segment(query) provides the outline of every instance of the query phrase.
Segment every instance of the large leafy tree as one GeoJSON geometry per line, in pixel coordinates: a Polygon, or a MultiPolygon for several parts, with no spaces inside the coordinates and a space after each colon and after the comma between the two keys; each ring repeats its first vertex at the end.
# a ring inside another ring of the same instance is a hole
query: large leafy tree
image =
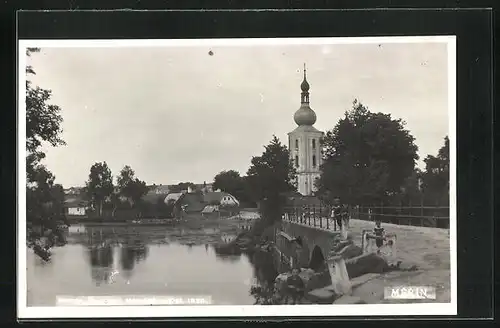
{"type": "Polygon", "coordinates": [[[438,205],[449,205],[449,174],[450,176],[449,168],[450,164],[449,153],[449,138],[446,136],[444,140],[444,145],[439,150],[437,156],[428,155],[424,160],[426,166],[425,171],[422,176],[423,180],[422,188],[427,202],[431,202],[438,205]]]}
{"type": "Polygon", "coordinates": [[[248,190],[247,181],[246,177],[241,177],[238,171],[232,170],[227,171],[223,171],[218,174],[214,177],[213,188],[215,190],[221,189],[220,190],[228,193],[236,197],[240,203],[247,203],[251,201],[250,196],[248,190]]]}
{"type": "Polygon", "coordinates": [[[340,197],[346,202],[353,204],[387,200],[389,196],[399,193],[406,180],[414,171],[418,148],[414,143],[414,138],[405,127],[405,123],[400,119],[393,119],[390,114],[376,113],[370,112],[367,107],[355,100],[353,106],[337,124],[333,130],[327,132],[322,142],[324,158],[321,177],[317,181],[318,195],[328,195],[328,198],[340,197]]]}
{"type": "Polygon", "coordinates": [[[117,178],[117,182],[118,190],[119,194],[129,200],[133,205],[137,205],[145,194],[148,192],[148,188],[145,182],[140,180],[135,177],[135,173],[133,169],[129,166],[125,166],[121,171],[117,178]]]}
{"type": "Polygon", "coordinates": [[[261,156],[256,156],[252,158],[250,167],[248,170],[246,179],[252,196],[255,201],[261,204],[261,212],[263,220],[268,223],[272,223],[281,217],[281,207],[284,201],[283,194],[297,189],[294,183],[296,179],[296,170],[290,158],[289,150],[280,141],[275,135],[268,145],[264,146],[265,150],[261,156]]]}
{"type": "Polygon", "coordinates": [[[104,202],[110,198],[114,190],[112,173],[108,166],[106,162],[99,162],[92,165],[85,189],[88,197],[92,202],[94,206],[98,211],[98,215],[101,216],[104,202]]]}
{"type": "MultiPolygon", "coordinates": [[[[61,109],[56,105],[50,103],[51,91],[33,85],[29,77],[35,74],[33,67],[27,65],[26,70],[27,77],[25,102],[26,106],[26,149],[27,153],[26,162],[26,197],[28,232],[28,244],[33,244],[37,237],[30,228],[30,224],[41,225],[43,234],[47,229],[55,230],[57,221],[65,218],[63,214],[64,193],[61,185],[54,184],[55,177],[42,162],[46,154],[40,149],[44,143],[54,147],[65,144],[61,137],[62,129],[62,117],[60,113],[61,109]]],[[[41,50],[38,48],[28,48],[26,52],[27,57],[41,50]]]]}

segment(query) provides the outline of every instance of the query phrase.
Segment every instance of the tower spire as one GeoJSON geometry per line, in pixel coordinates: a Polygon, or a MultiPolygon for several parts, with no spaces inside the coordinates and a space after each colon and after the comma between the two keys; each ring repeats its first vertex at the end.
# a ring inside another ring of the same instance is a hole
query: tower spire
{"type": "Polygon", "coordinates": [[[294,120],[298,126],[312,126],[316,121],[316,115],[310,107],[309,102],[309,91],[310,87],[306,77],[306,65],[304,62],[304,70],[303,74],[304,74],[303,80],[300,86],[302,91],[301,94],[301,105],[294,115],[294,120]]]}
{"type": "Polygon", "coordinates": [[[310,87],[306,77],[306,65],[304,62],[304,70],[303,74],[304,74],[303,80],[301,84],[301,91],[302,89],[301,98],[301,103],[304,104],[308,104],[309,102],[309,89],[310,87]]]}

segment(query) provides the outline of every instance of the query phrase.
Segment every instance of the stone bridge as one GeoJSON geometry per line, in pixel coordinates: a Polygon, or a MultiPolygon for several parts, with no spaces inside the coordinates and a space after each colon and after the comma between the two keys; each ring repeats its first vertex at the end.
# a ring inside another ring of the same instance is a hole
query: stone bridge
{"type": "Polygon", "coordinates": [[[331,221],[326,224],[327,217],[322,219],[321,229],[318,222],[317,227],[306,224],[285,220],[281,221],[280,225],[276,230],[276,244],[278,251],[284,260],[292,265],[297,265],[301,267],[308,267],[317,270],[323,266],[330,252],[334,245],[334,240],[340,237],[341,232],[334,230],[334,225],[331,221]]]}

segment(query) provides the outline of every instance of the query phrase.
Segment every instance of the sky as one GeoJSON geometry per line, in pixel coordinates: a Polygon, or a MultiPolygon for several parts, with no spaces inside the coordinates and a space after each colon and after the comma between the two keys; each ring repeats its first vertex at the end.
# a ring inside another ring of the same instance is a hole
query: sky
{"type": "Polygon", "coordinates": [[[449,133],[447,43],[382,43],[346,44],[225,46],[204,44],[200,46],[81,48],[45,47],[27,59],[37,73],[29,79],[36,85],[52,91],[51,103],[61,106],[63,137],[67,144],[56,148],[44,147],[47,156],[43,163],[56,175],[56,181],[65,187],[85,185],[92,163],[106,161],[115,177],[125,164],[135,169],[136,176],[150,184],[172,184],[184,181],[197,183],[212,182],[215,175],[224,170],[234,169],[245,175],[252,157],[261,155],[274,134],[287,146],[287,133],[297,127],[292,117],[300,105],[300,85],[303,75],[303,64],[307,64],[307,78],[310,85],[310,105],[317,115],[316,128],[323,131],[331,130],[356,98],[371,111],[388,113],[407,122],[406,127],[416,139],[420,158],[418,166],[423,167],[422,160],[429,154],[436,154],[449,133]]]}

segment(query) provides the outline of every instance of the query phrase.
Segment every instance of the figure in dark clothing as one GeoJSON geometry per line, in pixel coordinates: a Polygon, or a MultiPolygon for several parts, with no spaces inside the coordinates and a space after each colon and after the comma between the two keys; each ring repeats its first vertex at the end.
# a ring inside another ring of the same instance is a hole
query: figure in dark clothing
{"type": "Polygon", "coordinates": [[[337,197],[334,201],[334,203],[332,211],[332,216],[335,221],[339,231],[340,230],[342,229],[342,207],[339,199],[337,197]]]}
{"type": "Polygon", "coordinates": [[[349,225],[349,209],[348,205],[344,204],[343,204],[341,208],[341,214],[340,212],[341,220],[342,224],[345,224],[346,226],[345,228],[347,229],[349,225]]]}
{"type": "Polygon", "coordinates": [[[385,229],[381,227],[381,221],[379,220],[376,221],[376,226],[374,229],[374,234],[376,237],[376,246],[379,248],[383,246],[384,230],[385,229]]]}
{"type": "Polygon", "coordinates": [[[289,293],[289,294],[292,298],[292,304],[297,304],[297,302],[301,300],[304,295],[304,291],[305,287],[304,283],[302,279],[299,275],[299,269],[295,267],[292,271],[292,275],[287,279],[287,285],[289,293]]]}

